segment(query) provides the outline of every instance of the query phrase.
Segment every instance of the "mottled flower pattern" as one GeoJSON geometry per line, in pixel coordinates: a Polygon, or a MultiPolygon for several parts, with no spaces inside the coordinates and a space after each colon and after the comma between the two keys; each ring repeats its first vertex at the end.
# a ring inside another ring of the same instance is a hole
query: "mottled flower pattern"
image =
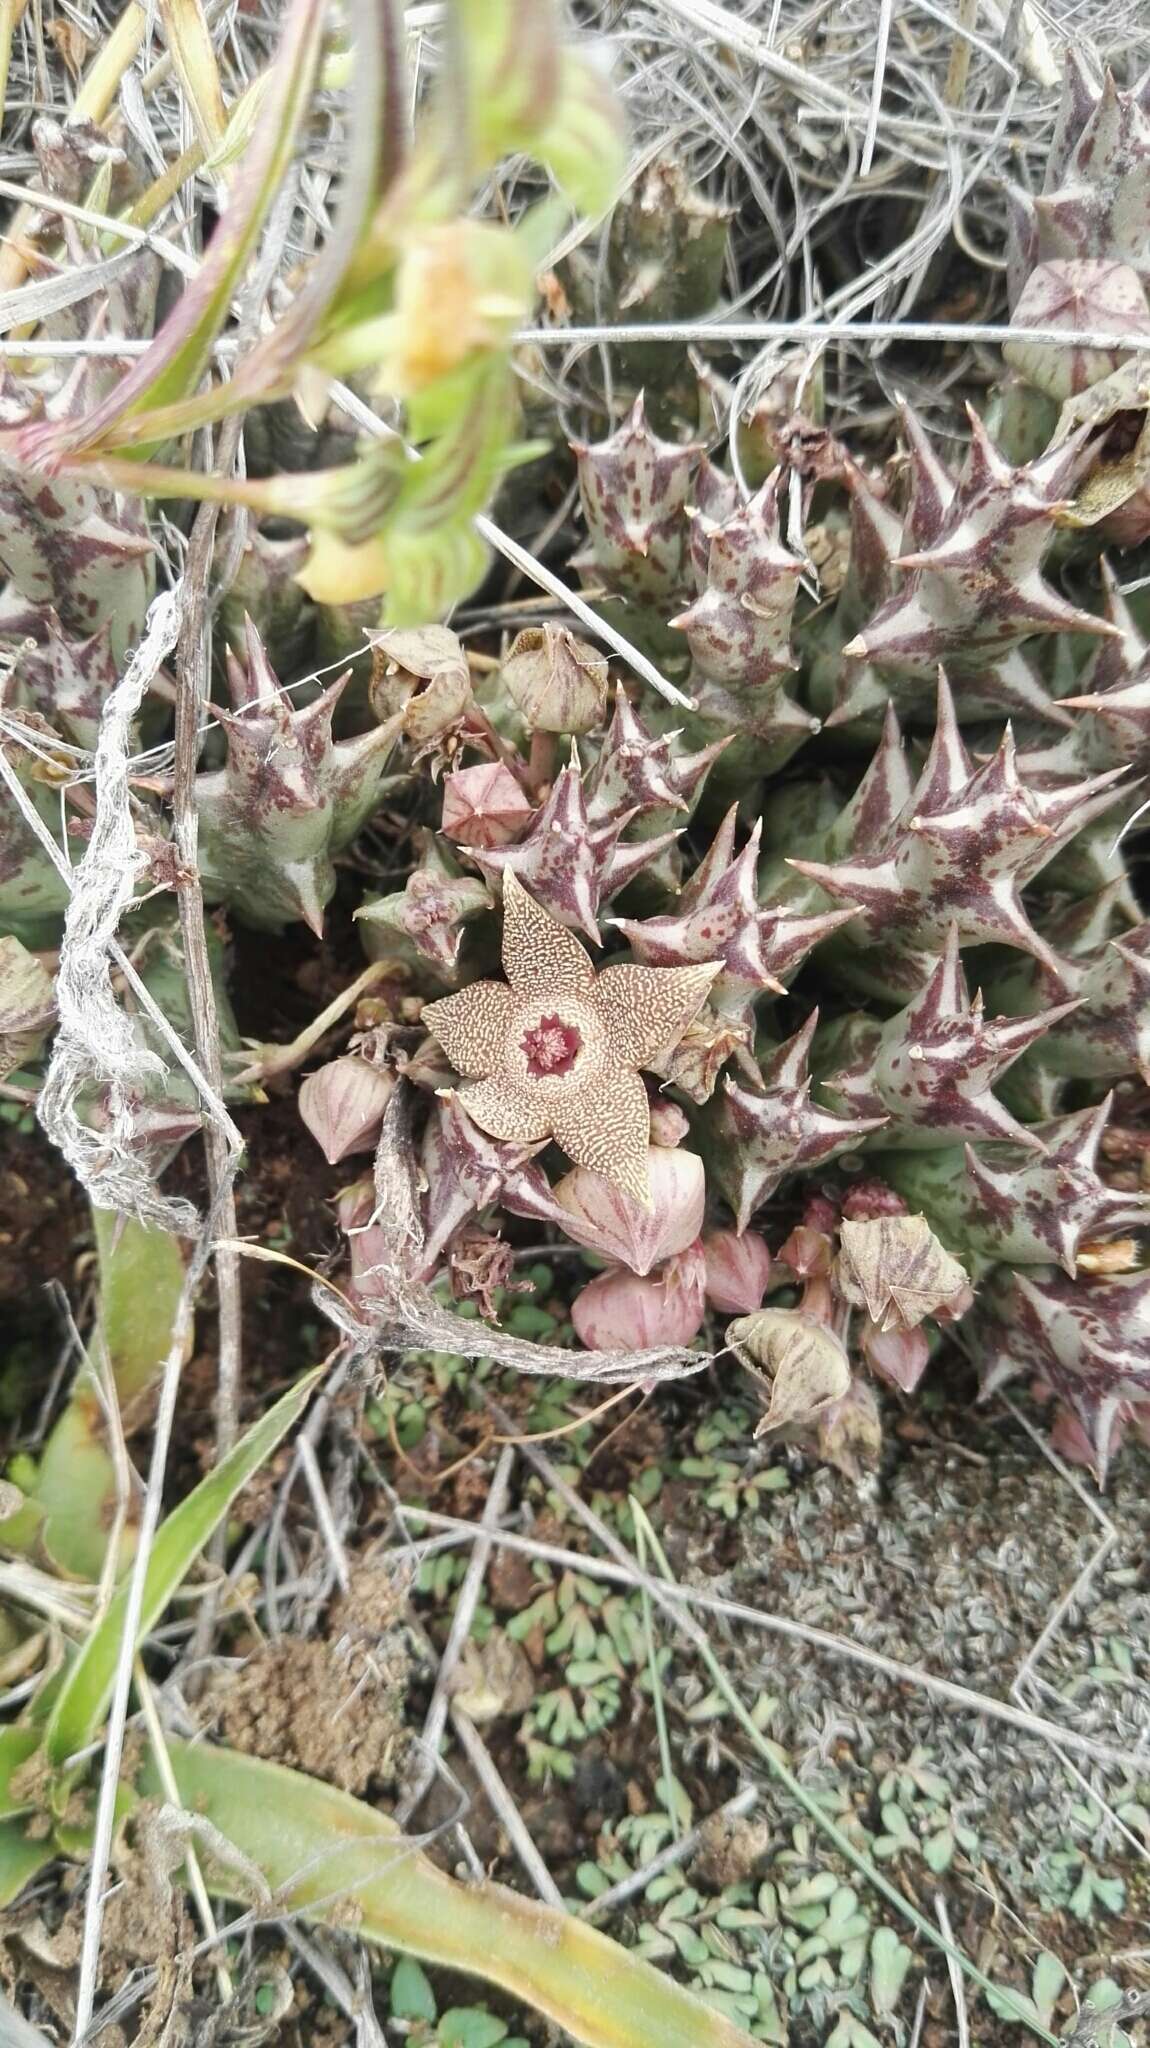
{"type": "Polygon", "coordinates": [[[544,911],[509,870],[504,878],[503,963],[508,982],[482,981],[426,1007],[423,1018],[467,1083],[459,1093],[469,1116],[492,1137],[526,1144],[552,1136],[576,1164],[592,1168],[637,1201],[649,1202],[648,1153],[650,1125],[647,1092],[638,1072],[676,1040],[704,1001],[716,969],[713,962],[672,969],[655,969],[627,963],[607,966],[597,974],[582,944],[544,911]]]}

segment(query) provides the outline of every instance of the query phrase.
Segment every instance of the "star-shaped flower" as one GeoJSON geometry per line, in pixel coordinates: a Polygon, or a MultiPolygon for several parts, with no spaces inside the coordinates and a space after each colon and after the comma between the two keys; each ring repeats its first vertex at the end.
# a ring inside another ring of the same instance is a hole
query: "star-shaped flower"
{"type": "Polygon", "coordinates": [[[650,1126],[647,1092],[638,1072],[674,1044],[703,1003],[718,967],[714,961],[664,970],[624,962],[596,972],[582,944],[532,899],[509,868],[504,875],[503,963],[508,982],[481,981],[424,1008],[423,1019],[469,1084],[459,1094],[467,1114],[492,1137],[527,1144],[552,1136],[574,1162],[591,1168],[642,1203],[649,1202],[647,1159],[650,1126]]]}

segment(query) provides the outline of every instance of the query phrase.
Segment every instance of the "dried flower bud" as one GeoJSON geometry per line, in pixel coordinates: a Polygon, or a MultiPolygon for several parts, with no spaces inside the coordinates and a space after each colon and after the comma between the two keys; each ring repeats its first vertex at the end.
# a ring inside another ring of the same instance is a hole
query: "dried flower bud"
{"type": "Polygon", "coordinates": [[[922,1215],[908,1215],[853,1222],[845,1218],[840,1228],[840,1251],[834,1276],[841,1295],[854,1306],[863,1307],[882,1331],[914,1329],[924,1318],[952,1306],[969,1288],[966,1271],[943,1247],[922,1215]]]}
{"type": "Polygon", "coordinates": [[[16,937],[2,937],[0,941],[0,1080],[5,1079],[37,1054],[52,1025],[55,1015],[52,977],[47,973],[36,954],[27,950],[16,937]]]}
{"type": "Polygon", "coordinates": [[[882,1427],[878,1404],[872,1389],[863,1381],[855,1379],[842,1399],[836,1402],[819,1416],[816,1428],[818,1455],[856,1484],[877,1465],[882,1448],[882,1427]]]}
{"type": "Polygon", "coordinates": [[[503,847],[519,838],[533,815],[533,808],[509,768],[502,762],[484,763],[447,774],[443,787],[442,834],[458,843],[477,848],[503,847]]]}
{"type": "Polygon", "coordinates": [[[930,1358],[930,1344],[922,1328],[909,1330],[898,1328],[884,1330],[868,1319],[862,1331],[861,1348],[864,1358],[873,1371],[904,1394],[912,1394],[922,1377],[930,1358]]]}
{"type": "Polygon", "coordinates": [[[710,1305],[723,1313],[746,1314],[758,1308],[766,1291],[772,1268],[771,1256],[765,1241],[755,1232],[740,1235],[731,1230],[721,1229],[708,1233],[702,1241],[706,1263],[706,1292],[710,1305]]]}
{"type": "Polygon", "coordinates": [[[299,1090],[298,1105],[301,1117],[331,1165],[353,1154],[374,1148],[394,1083],[394,1076],[355,1056],[347,1055],[330,1062],[306,1077],[299,1090]]]}
{"type": "Polygon", "coordinates": [[[372,1179],[363,1179],[344,1189],[337,1198],[336,1213],[341,1228],[347,1236],[351,1271],[349,1291],[357,1300],[387,1299],[393,1290],[382,1274],[391,1254],[386,1232],[371,1220],[377,1202],[372,1179]]]}
{"type": "Polygon", "coordinates": [[[620,1268],[597,1277],[581,1290],[572,1304],[572,1321],[581,1342],[589,1349],[625,1351],[689,1343],[699,1331],[706,1313],[704,1256],[698,1245],[691,1245],[656,1272],[643,1278],[620,1268]]]}
{"type": "Polygon", "coordinates": [[[765,1375],[771,1386],[769,1408],[754,1432],[757,1437],[784,1425],[806,1425],[846,1394],[851,1384],[850,1365],[843,1345],[827,1326],[798,1310],[760,1309],[727,1326],[727,1343],[741,1362],[765,1375]]]}
{"type": "Polygon", "coordinates": [[[652,1144],[664,1147],[678,1146],[690,1131],[689,1120],[678,1106],[666,1097],[656,1096],[650,1104],[650,1131],[652,1144]]]}
{"type": "Polygon", "coordinates": [[[371,706],[381,724],[395,718],[406,736],[421,745],[441,737],[456,725],[471,701],[471,679],[466,655],[457,636],[446,627],[435,625],[416,628],[372,631],[366,635],[372,649],[373,669],[370,691],[371,706]]]}
{"type": "Polygon", "coordinates": [[[588,732],[600,724],[605,713],[608,681],[608,663],[591,644],[566,629],[549,622],[539,628],[526,628],[518,634],[500,671],[503,684],[527,725],[532,730],[576,734],[588,732]]]}
{"type": "Polygon", "coordinates": [[[648,1275],[657,1264],[685,1250],[698,1237],[703,1221],[706,1189],[703,1163],[697,1155],[680,1149],[650,1146],[647,1157],[651,1203],[648,1209],[590,1168],[577,1166],[556,1185],[553,1195],[566,1213],[562,1227],[575,1242],[629,1267],[634,1274],[648,1275]]]}

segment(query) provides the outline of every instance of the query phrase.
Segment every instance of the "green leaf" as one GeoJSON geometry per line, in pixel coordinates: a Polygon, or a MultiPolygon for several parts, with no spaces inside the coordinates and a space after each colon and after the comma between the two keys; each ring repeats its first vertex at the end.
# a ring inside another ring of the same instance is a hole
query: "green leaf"
{"type": "Polygon", "coordinates": [[[99,1313],[97,1341],[101,1344],[122,1403],[145,1390],[159,1373],[171,1345],[171,1334],[184,1283],[185,1268],[178,1242],[171,1234],[96,1208],[93,1219],[99,1262],[99,1313]]]}
{"type": "Polygon", "coordinates": [[[1050,1952],[1044,1950],[1037,1959],[1032,1978],[1032,1995],[1035,2006],[1043,2023],[1049,2027],[1052,2021],[1055,2005],[1065,1982],[1066,1972],[1060,1960],[1050,1952]]]}
{"type": "Polygon", "coordinates": [[[37,1729],[21,1726],[11,1726],[0,1729],[0,1820],[29,1811],[35,1803],[32,1799],[15,1797],[11,1790],[11,1779],[14,1772],[28,1760],[38,1747],[39,1735],[37,1729]]]}
{"type": "MultiPolygon", "coordinates": [[[[245,1484],[273,1452],[301,1414],[324,1369],[317,1368],[305,1376],[248,1430],[236,1447],[177,1506],[157,1531],[148,1565],[137,1641],[142,1641],[158,1619],[245,1484]]],[[[126,1578],[119,1586],[100,1623],[87,1638],[60,1689],[45,1735],[45,1752],[49,1762],[57,1768],[95,1739],[112,1695],[130,1587],[126,1578]]]]}
{"type": "Polygon", "coordinates": [[[437,2040],[441,2048],[497,2048],[506,2040],[507,2028],[501,2020],[478,2008],[455,2008],[444,2014],[437,2029],[437,2040]]]}
{"type": "MultiPolygon", "coordinates": [[[[541,1905],[494,1883],[462,1886],[430,1862],[383,1814],[332,1787],[253,1757],[169,1738],[169,1753],[181,1803],[213,1824],[262,1872],[276,1896],[277,1910],[346,1923],[349,1907],[354,1907],[356,1936],[436,1965],[481,1977],[550,2019],[587,2048],[753,2048],[749,2035],[706,2007],[679,1983],[657,1971],[575,1915],[541,1905]]],[[[210,1867],[209,1889],[226,1898],[239,1883],[235,1869],[210,1867]]],[[[141,1774],[139,1789],[144,1796],[163,1795],[160,1780],[150,1765],[141,1774]]]]}
{"type": "Polygon", "coordinates": [[[878,2019],[890,2018],[896,2009],[913,1956],[910,1948],[900,1940],[894,1929],[884,1926],[875,1931],[871,1943],[871,1973],[870,1986],[872,2006],[878,2019]]]}
{"type": "Polygon", "coordinates": [[[402,1957],[393,1971],[390,1988],[390,2012],[393,2019],[435,2021],[437,2014],[436,2000],[430,1982],[420,1964],[411,1957],[402,1957]]]}
{"type": "Polygon", "coordinates": [[[955,1852],[955,1837],[953,1831],[948,1827],[929,1837],[922,1845],[923,1858],[933,1873],[940,1874],[950,1868],[955,1852]]]}
{"type": "Polygon", "coordinates": [[[57,1852],[52,1838],[31,1839],[24,1831],[23,1825],[15,1820],[0,1821],[0,1910],[8,1907],[30,1881],[53,1860],[57,1852]]]}
{"type": "Polygon", "coordinates": [[[1033,2000],[1023,1994],[1006,1987],[996,1987],[985,1991],[986,2001],[998,2018],[1020,2023],[1039,2022],[1039,2015],[1033,2000]]]}

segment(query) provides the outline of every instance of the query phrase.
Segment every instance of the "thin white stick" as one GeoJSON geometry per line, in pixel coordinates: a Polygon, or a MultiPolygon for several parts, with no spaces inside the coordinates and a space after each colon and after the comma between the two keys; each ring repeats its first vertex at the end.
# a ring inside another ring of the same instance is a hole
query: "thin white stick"
{"type": "Polygon", "coordinates": [[[328,1552],[340,1591],[346,1595],[350,1584],[350,1576],[345,1548],[341,1540],[332,1515],[331,1507],[314,1448],[310,1440],[302,1434],[298,1440],[298,1457],[312,1500],[321,1534],[328,1552]]]}
{"type": "Polygon", "coordinates": [[[460,1706],[452,1706],[450,1718],[455,1732],[526,1873],[545,1903],[566,1912],[566,1903],[551,1876],[496,1765],[470,1716],[460,1706]]]}
{"type": "Polygon", "coordinates": [[[958,2048],[969,2048],[970,2037],[963,1974],[957,1960],[953,1934],[944,1896],[937,1892],[934,1897],[936,1916],[945,1944],[945,1953],[955,2010],[958,2048]]]}
{"type": "Polygon", "coordinates": [[[434,1775],[435,1761],[448,1717],[451,1700],[450,1689],[458,1659],[469,1634],[501,1516],[504,1512],[515,1453],[513,1445],[502,1448],[491,1482],[466,1574],[454,1607],[451,1624],[422,1731],[423,1761],[395,1809],[395,1819],[402,1828],[418,1807],[434,1775]]]}
{"type": "Polygon", "coordinates": [[[645,655],[586,603],[579,594],[485,515],[479,515],[472,521],[478,533],[504,558],[539,587],[557,599],[633,668],[636,673],[668,701],[684,709],[693,709],[694,700],[673,685],[645,655]]]}
{"type": "Polygon", "coordinates": [[[886,64],[894,0],[881,0],[870,104],[859,166],[859,179],[866,177],[871,170],[881,113],[886,64]]]}
{"type": "Polygon", "coordinates": [[[127,1590],[121,1640],[105,1740],[105,1753],[94,1828],[71,2048],[83,2048],[92,2018],[98,1981],[106,1879],[114,1830],[136,1640],[139,1633],[147,1573],[162,1508],[163,1489],[183,1361],[190,1335],[194,1303],[211,1248],[211,1231],[205,1231],[189,1265],[173,1324],[172,1342],[163,1368],[154,1431],[152,1455],[138,1533],[138,1545],[127,1590]]]}
{"type": "MultiPolygon", "coordinates": [[[[135,1684],[165,1799],[175,1808],[182,1808],[182,1803],[153,1692],[141,1661],[135,1659],[135,1684]]],[[[184,1855],[189,1884],[204,1934],[214,1941],[217,1937],[218,1930],[198,1858],[193,1844],[189,1840],[184,1855]]],[[[229,2004],[234,1992],[225,1960],[216,1960],[215,1969],[218,1992],[224,2004],[229,2004]]]]}
{"type": "MultiPolygon", "coordinates": [[[[998,345],[1014,340],[1053,346],[1083,346],[1122,350],[1137,355],[1144,353],[1128,333],[1122,335],[1106,330],[1075,331],[1050,328],[1029,328],[993,323],[976,323],[846,319],[839,321],[765,319],[738,321],[716,321],[591,324],[520,329],[513,338],[517,345],[558,348],[654,342],[678,345],[709,340],[725,343],[826,342],[846,340],[926,343],[975,342],[998,345]]],[[[1150,331],[1144,343],[1150,349],[1150,331]]]]}

